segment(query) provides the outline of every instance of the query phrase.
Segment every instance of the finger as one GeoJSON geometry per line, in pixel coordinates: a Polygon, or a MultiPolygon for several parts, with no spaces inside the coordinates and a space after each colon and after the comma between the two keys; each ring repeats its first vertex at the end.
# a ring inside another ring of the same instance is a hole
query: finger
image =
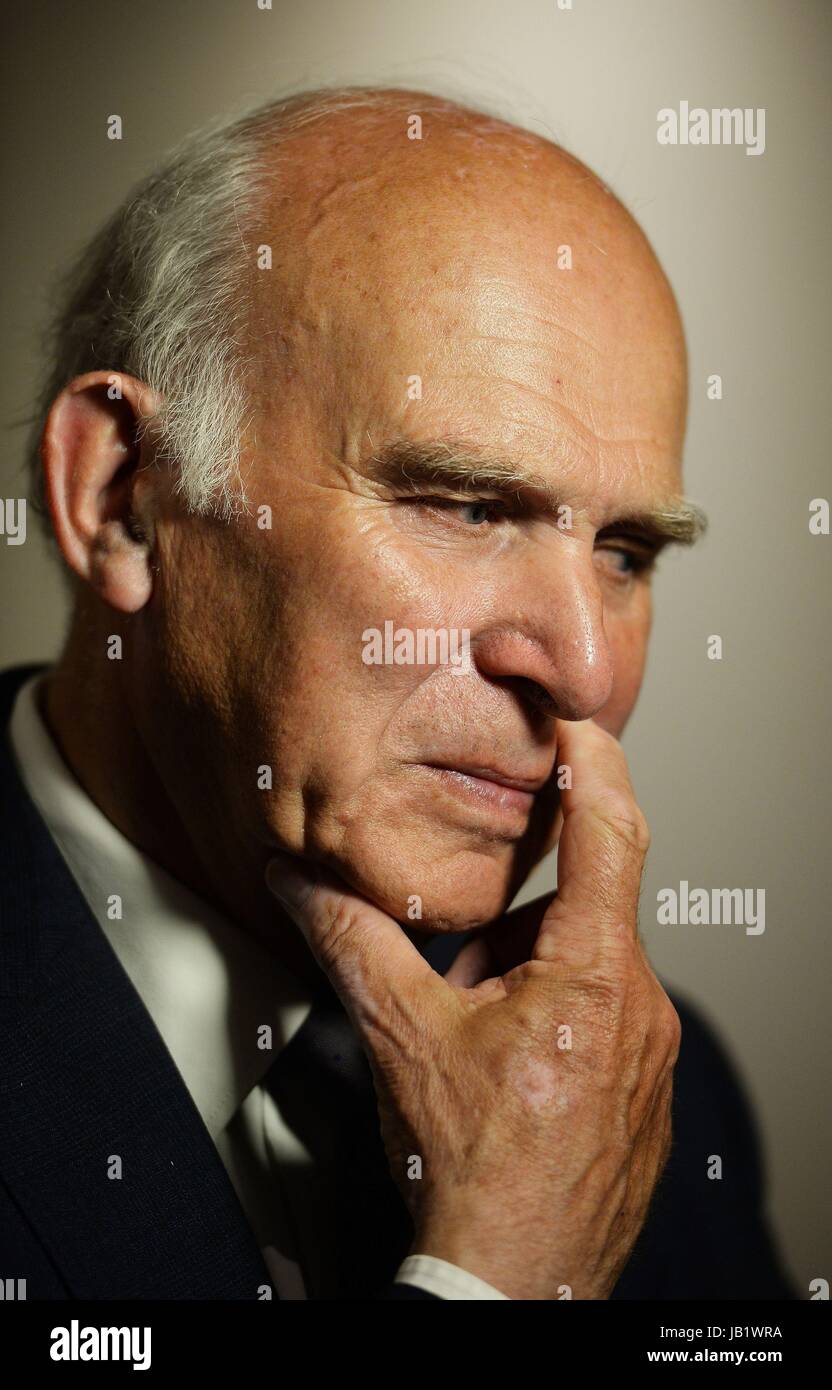
{"type": "Polygon", "coordinates": [[[562,789],[563,828],[558,851],[558,894],[544,915],[534,952],[537,959],[551,959],[566,942],[573,951],[596,947],[601,938],[637,937],[637,912],[643,866],[649,841],[646,822],[635,798],[623,750],[617,740],[592,721],[559,721],[558,762],[571,767],[571,787],[562,789]]]}
{"type": "Polygon", "coordinates": [[[445,990],[444,981],[409,940],[398,923],[363,898],[333,873],[290,855],[274,855],[266,870],[267,885],[301,930],[313,954],[333,986],[357,1028],[366,1034],[380,1018],[389,1018],[397,1003],[402,1013],[406,997],[438,987],[445,990]]]}

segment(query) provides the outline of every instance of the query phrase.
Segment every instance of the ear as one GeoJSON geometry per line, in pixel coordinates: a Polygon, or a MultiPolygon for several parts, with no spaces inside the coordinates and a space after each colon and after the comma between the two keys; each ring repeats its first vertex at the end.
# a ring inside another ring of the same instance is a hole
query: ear
{"type": "Polygon", "coordinates": [[[41,444],[46,496],[55,534],[67,564],[112,607],[126,613],[136,612],[148,602],[152,591],[153,518],[148,499],[140,505],[138,494],[146,499],[150,489],[136,487],[142,450],[136,438],[140,421],[158,410],[158,397],[134,377],[121,373],[96,371],[75,378],[57,395],[47,417],[41,444]]]}

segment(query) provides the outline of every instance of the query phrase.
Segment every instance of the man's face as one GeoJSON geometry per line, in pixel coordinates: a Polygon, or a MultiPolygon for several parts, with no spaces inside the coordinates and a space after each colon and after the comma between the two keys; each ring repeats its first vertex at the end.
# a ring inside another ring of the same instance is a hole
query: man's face
{"type": "Polygon", "coordinates": [[[229,524],[185,517],[173,507],[157,529],[159,565],[144,648],[153,688],[169,714],[137,713],[188,825],[223,827],[228,852],[262,866],[274,846],[329,864],[380,906],[405,921],[413,894],[421,900],[422,927],[460,929],[496,917],[552,842],[557,801],[557,718],[596,720],[620,734],[640,689],[650,622],[649,541],[630,521],[678,494],[685,391],[684,349],[673,299],[640,233],[586,171],[532,145],[505,155],[456,138],[428,158],[407,145],[339,177],[334,161],[311,157],[290,200],[275,203],[259,240],[274,245],[275,272],[258,274],[252,339],[261,361],[243,468],[252,514],[229,524]],[[445,664],[367,664],[367,630],[430,629],[470,635],[471,671],[461,675],[445,664]],[[536,475],[542,486],[505,491],[420,476],[436,443],[536,475]],[[292,256],[282,258],[277,224],[291,217],[292,256]],[[262,766],[271,767],[272,789],[257,784],[262,766]]]}

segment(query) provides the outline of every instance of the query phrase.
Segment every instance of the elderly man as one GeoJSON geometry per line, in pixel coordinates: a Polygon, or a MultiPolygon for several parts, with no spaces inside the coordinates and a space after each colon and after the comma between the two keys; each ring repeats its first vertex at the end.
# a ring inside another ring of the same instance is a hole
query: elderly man
{"type": "Polygon", "coordinates": [[[28,1297],[573,1299],[792,1296],[766,1232],[756,1141],[743,1095],[713,1037],[685,1006],[671,1004],[640,947],[636,912],[647,834],[618,741],[641,686],[650,622],[652,568],[664,545],[694,540],[702,521],[680,491],[687,362],[675,298],[643,233],[605,185],[554,144],[482,113],[415,91],[352,89],[296,96],[193,139],[130,196],[80,262],[53,331],[54,361],[38,426],[43,494],[73,590],[72,628],[55,668],[6,673],[3,838],[5,980],[0,1220],[4,1275],[26,1279],[28,1297]],[[558,892],[517,912],[507,909],[534,865],[559,842],[558,892]]]}

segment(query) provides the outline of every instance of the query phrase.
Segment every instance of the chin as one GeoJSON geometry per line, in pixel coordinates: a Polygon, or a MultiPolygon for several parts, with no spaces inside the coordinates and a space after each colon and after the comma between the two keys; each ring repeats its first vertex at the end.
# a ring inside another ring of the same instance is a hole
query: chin
{"type": "Polygon", "coordinates": [[[419,847],[409,847],[403,838],[377,839],[373,845],[351,846],[351,852],[329,859],[330,866],[356,890],[395,920],[431,933],[461,933],[491,921],[505,911],[528,872],[528,865],[520,872],[516,859],[516,848],[504,845],[452,851],[440,844],[432,853],[419,847]]]}

